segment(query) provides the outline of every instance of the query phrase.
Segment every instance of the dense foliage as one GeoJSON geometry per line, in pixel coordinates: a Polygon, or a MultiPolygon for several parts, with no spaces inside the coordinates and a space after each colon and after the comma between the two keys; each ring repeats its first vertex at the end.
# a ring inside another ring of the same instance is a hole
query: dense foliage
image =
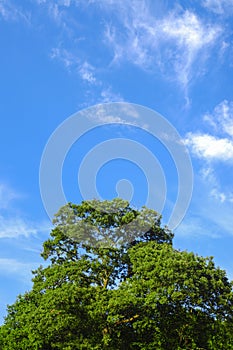
{"type": "Polygon", "coordinates": [[[50,264],[46,267],[39,267],[34,273],[32,290],[18,297],[15,303],[8,307],[8,314],[3,325],[0,329],[0,350],[26,350],[35,349],[40,350],[61,349],[65,350],[86,349],[98,350],[107,349],[113,350],[130,349],[158,350],[193,349],[233,349],[233,302],[232,283],[227,279],[225,271],[215,266],[212,258],[204,258],[188,252],[175,250],[172,245],[173,234],[166,228],[161,228],[161,218],[155,211],[144,208],[139,211],[131,208],[127,202],[119,199],[111,201],[85,201],[80,205],[68,204],[60,210],[55,218],[55,227],[51,233],[51,237],[44,243],[42,255],[45,259],[50,259],[50,264]]]}

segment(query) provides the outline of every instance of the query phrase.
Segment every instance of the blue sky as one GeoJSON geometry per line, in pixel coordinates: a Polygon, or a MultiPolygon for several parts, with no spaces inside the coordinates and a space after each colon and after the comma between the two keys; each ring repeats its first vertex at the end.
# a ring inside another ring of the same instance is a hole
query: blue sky
{"type": "MultiPolygon", "coordinates": [[[[214,256],[216,264],[227,270],[229,278],[233,280],[233,262],[232,258],[233,238],[233,81],[233,0],[152,1],[118,0],[59,0],[28,0],[22,1],[0,0],[0,78],[0,114],[1,118],[0,141],[1,147],[0,170],[0,317],[5,314],[6,304],[13,303],[18,294],[30,289],[31,271],[43,262],[40,256],[42,242],[49,236],[51,224],[42,203],[39,185],[39,168],[43,150],[50,136],[56,128],[72,114],[96,104],[122,101],[142,105],[158,112],[174,126],[189,150],[193,166],[194,176],[193,193],[190,205],[182,222],[176,229],[174,243],[177,248],[190,250],[205,256],[214,256]]],[[[150,149],[157,157],[165,174],[168,199],[163,213],[165,222],[177,189],[177,175],[173,162],[156,141],[144,133],[135,133],[134,137],[126,130],[113,128],[96,130],[71,148],[64,163],[63,185],[67,200],[79,203],[82,199],[77,180],[78,167],[85,154],[99,143],[123,134],[150,149]]],[[[133,204],[143,205],[146,197],[146,174],[130,161],[117,159],[102,166],[97,177],[97,186],[103,198],[112,198],[116,196],[115,184],[121,179],[129,179],[134,187],[133,204]]]]}

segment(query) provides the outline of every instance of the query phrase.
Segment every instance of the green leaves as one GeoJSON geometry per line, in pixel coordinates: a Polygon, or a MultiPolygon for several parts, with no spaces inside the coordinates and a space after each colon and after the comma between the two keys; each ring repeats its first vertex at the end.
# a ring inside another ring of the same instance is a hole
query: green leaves
{"type": "Polygon", "coordinates": [[[70,204],[60,209],[55,218],[55,227],[51,233],[51,237],[44,243],[42,256],[46,259],[50,259],[50,264],[46,267],[40,267],[34,272],[32,290],[18,297],[15,303],[8,307],[8,314],[4,324],[0,329],[0,350],[13,350],[36,349],[40,350],[65,349],[119,350],[124,349],[159,349],[163,350],[186,349],[233,349],[233,302],[232,283],[228,281],[225,271],[214,266],[213,258],[204,258],[188,252],[175,250],[172,245],[173,234],[166,228],[161,228],[161,217],[154,211],[143,207],[140,211],[131,208],[128,202],[118,199],[111,201],[86,201],[79,205],[70,204]]]}
{"type": "MultiPolygon", "coordinates": [[[[55,226],[60,232],[60,238],[63,234],[63,241],[69,242],[68,238],[78,242],[78,246],[87,246],[108,248],[113,247],[118,248],[124,245],[141,241],[146,241],[155,240],[160,243],[166,242],[170,244],[174,235],[166,228],[160,228],[161,216],[153,210],[148,209],[144,207],[139,211],[130,207],[128,202],[118,198],[116,198],[111,201],[105,201],[101,202],[97,200],[87,201],[83,201],[81,205],[75,205],[70,203],[60,209],[56,215],[54,221],[55,226]]],[[[43,255],[47,258],[48,248],[43,255]]]]}

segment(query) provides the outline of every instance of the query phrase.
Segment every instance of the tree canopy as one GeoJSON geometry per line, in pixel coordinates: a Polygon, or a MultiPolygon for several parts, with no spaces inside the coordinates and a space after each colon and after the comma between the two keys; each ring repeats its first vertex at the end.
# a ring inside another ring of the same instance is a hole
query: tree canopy
{"type": "Polygon", "coordinates": [[[19,296],[14,304],[8,307],[8,313],[4,324],[0,329],[0,350],[26,350],[35,349],[40,350],[61,349],[66,350],[85,349],[96,350],[108,349],[112,350],[131,349],[157,350],[233,349],[233,300],[232,283],[228,280],[225,271],[215,266],[213,258],[204,258],[191,252],[176,250],[172,245],[173,234],[168,228],[161,226],[161,216],[155,211],[145,208],[138,210],[131,208],[128,202],[120,199],[109,201],[85,201],[78,205],[69,203],[60,209],[54,220],[54,227],[48,240],[44,242],[42,256],[50,261],[47,267],[40,267],[33,272],[33,286],[31,290],[19,296]]]}

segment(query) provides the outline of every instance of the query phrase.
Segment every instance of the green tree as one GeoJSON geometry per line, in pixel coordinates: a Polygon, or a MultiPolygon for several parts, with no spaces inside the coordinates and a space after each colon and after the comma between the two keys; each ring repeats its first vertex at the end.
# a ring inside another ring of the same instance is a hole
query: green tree
{"type": "Polygon", "coordinates": [[[172,243],[173,234],[165,227],[161,227],[161,216],[154,211],[146,208],[136,210],[130,207],[128,202],[118,199],[110,201],[84,201],[80,205],[68,204],[60,209],[54,220],[55,226],[51,233],[51,237],[44,243],[42,255],[45,259],[50,259],[50,264],[46,267],[40,266],[34,273],[32,290],[18,297],[15,303],[8,307],[8,314],[3,325],[0,329],[0,349],[11,350],[90,349],[94,350],[101,349],[154,349],[200,349],[233,349],[233,302],[232,283],[228,280],[225,272],[215,266],[212,258],[204,258],[191,253],[179,251],[173,248],[172,243]]]}

